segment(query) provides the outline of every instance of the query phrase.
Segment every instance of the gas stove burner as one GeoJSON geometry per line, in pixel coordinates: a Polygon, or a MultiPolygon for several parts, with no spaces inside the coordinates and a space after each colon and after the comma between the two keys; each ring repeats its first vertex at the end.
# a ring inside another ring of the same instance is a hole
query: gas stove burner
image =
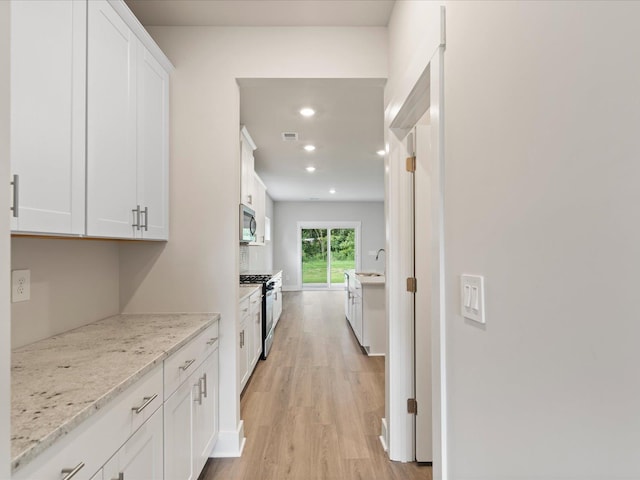
{"type": "Polygon", "coordinates": [[[240,275],[240,284],[255,284],[266,283],[271,279],[271,275],[263,274],[259,274],[257,275],[254,274],[250,275],[240,275]]]}

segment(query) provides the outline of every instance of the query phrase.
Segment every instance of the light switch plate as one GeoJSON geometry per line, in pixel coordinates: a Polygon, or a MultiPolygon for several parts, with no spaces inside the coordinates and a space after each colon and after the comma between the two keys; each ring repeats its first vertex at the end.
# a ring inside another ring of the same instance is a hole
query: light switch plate
{"type": "Polygon", "coordinates": [[[463,317],[482,324],[486,323],[485,313],[484,286],[484,277],[475,275],[461,275],[461,313],[463,317]]]}

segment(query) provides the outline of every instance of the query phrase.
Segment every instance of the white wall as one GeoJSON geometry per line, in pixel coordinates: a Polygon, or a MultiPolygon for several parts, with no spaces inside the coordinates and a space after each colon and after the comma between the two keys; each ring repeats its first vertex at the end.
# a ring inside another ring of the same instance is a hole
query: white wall
{"type": "MultiPolygon", "coordinates": [[[[4,273],[0,278],[0,478],[7,479],[10,475],[10,336],[9,279],[10,251],[9,220],[8,215],[3,215],[0,221],[0,265],[4,266],[4,273]]],[[[9,139],[10,128],[9,124],[10,100],[9,80],[10,24],[10,2],[0,2],[0,198],[9,199],[9,139]]],[[[5,208],[9,207],[5,201],[5,208]]]]}
{"type": "Polygon", "coordinates": [[[11,269],[31,269],[31,300],[12,304],[12,347],[15,348],[92,322],[119,313],[119,264],[118,247],[116,242],[83,240],[26,238],[12,237],[12,250],[11,269]]]}
{"type": "Polygon", "coordinates": [[[221,340],[221,438],[231,436],[238,426],[239,412],[239,394],[236,376],[237,303],[239,266],[238,209],[240,174],[239,129],[239,90],[235,78],[385,78],[387,74],[387,37],[385,28],[280,28],[152,27],[149,31],[175,65],[171,87],[171,224],[170,239],[155,261],[137,255],[137,246],[126,244],[121,247],[121,278],[135,279],[120,291],[123,311],[219,311],[223,315],[220,326],[221,340]]]}
{"type": "Polygon", "coordinates": [[[376,252],[380,248],[384,247],[385,238],[384,215],[384,202],[275,202],[274,247],[274,268],[283,270],[283,288],[288,290],[297,289],[300,284],[300,261],[298,257],[297,232],[297,222],[303,221],[308,222],[317,221],[321,222],[334,221],[361,221],[361,267],[363,271],[384,271],[384,253],[381,254],[379,260],[375,262],[375,255],[371,256],[369,252],[376,252]]]}
{"type": "Polygon", "coordinates": [[[447,43],[445,55],[445,204],[450,437],[450,479],[593,479],[640,478],[640,413],[638,290],[637,268],[640,263],[640,187],[640,119],[639,4],[634,2],[452,2],[447,4],[447,43]],[[459,277],[463,272],[485,275],[487,325],[479,328],[459,316],[459,277]]]}

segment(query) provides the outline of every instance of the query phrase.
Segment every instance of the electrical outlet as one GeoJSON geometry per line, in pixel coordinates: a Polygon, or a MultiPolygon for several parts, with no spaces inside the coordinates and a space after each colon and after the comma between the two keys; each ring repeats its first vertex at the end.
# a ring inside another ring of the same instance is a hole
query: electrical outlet
{"type": "Polygon", "coordinates": [[[13,303],[25,301],[30,300],[30,270],[13,270],[12,273],[12,301],[13,303]]]}

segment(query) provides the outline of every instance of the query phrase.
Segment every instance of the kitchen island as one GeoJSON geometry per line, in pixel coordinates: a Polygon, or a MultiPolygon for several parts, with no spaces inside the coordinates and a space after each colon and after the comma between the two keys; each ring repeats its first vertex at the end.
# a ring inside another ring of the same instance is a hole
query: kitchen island
{"type": "Polygon", "coordinates": [[[346,292],[345,315],[358,341],[368,355],[384,356],[386,351],[386,340],[387,336],[386,319],[385,275],[375,272],[356,272],[352,270],[345,271],[346,292]]]}

